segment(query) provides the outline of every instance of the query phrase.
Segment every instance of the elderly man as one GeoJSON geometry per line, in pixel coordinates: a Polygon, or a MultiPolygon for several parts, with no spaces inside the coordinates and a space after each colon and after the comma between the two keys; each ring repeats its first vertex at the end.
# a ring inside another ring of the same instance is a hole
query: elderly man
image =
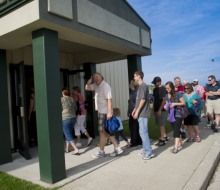
{"type": "Polygon", "coordinates": [[[91,77],[87,82],[85,89],[89,91],[95,91],[95,101],[96,107],[98,111],[98,129],[100,136],[100,150],[96,153],[91,155],[92,158],[101,158],[106,156],[104,150],[104,149],[106,142],[106,137],[110,138],[110,139],[114,146],[114,151],[109,155],[112,156],[117,156],[117,155],[122,153],[123,151],[116,142],[115,137],[110,135],[105,132],[105,128],[103,123],[106,116],[108,118],[106,119],[111,119],[112,115],[112,96],[111,89],[110,85],[106,82],[104,80],[101,74],[97,72],[93,74],[94,83],[92,85],[92,75],[91,77]]]}
{"type": "Polygon", "coordinates": [[[204,92],[204,87],[198,84],[199,83],[198,79],[194,79],[193,85],[195,89],[195,90],[199,95],[202,99],[204,94],[205,90],[204,92]]]}

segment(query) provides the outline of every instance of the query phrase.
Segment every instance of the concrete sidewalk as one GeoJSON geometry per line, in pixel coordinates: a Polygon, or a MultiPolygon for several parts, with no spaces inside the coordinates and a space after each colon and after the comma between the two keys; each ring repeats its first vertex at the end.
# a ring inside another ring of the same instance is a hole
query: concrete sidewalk
{"type": "MultiPolygon", "coordinates": [[[[67,174],[67,179],[52,185],[41,182],[39,178],[38,159],[36,149],[32,149],[33,153],[35,150],[35,156],[32,160],[26,161],[17,154],[13,154],[14,162],[0,166],[0,171],[6,172],[11,175],[21,178],[46,187],[60,187],[61,190],[83,189],[106,190],[115,188],[120,189],[132,190],[140,189],[159,190],[163,189],[167,190],[190,189],[206,189],[208,183],[219,160],[220,154],[220,137],[219,133],[213,133],[211,129],[206,128],[206,119],[202,119],[202,121],[199,125],[200,136],[202,141],[199,143],[194,142],[190,143],[185,142],[183,149],[176,154],[172,154],[169,150],[173,147],[172,133],[169,134],[170,139],[166,145],[162,147],[157,147],[152,145],[156,157],[146,161],[141,159],[137,154],[141,149],[141,147],[133,148],[126,148],[123,154],[117,157],[112,158],[108,155],[104,158],[93,160],[90,155],[98,150],[94,142],[92,146],[88,148],[85,147],[81,149],[81,156],[74,156],[70,154],[65,154],[67,174]]],[[[113,151],[113,146],[111,145],[106,147],[106,153],[108,154],[113,151]]],[[[121,141],[122,146],[126,144],[121,141]]]]}

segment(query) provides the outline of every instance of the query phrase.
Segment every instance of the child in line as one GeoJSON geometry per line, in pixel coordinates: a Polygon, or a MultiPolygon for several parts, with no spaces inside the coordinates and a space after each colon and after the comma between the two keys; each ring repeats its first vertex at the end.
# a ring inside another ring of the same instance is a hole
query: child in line
{"type": "Polygon", "coordinates": [[[113,115],[119,120],[120,126],[118,130],[116,131],[114,135],[115,135],[116,140],[117,144],[120,144],[119,140],[119,136],[121,136],[127,143],[127,147],[130,147],[131,145],[127,138],[125,137],[122,123],[120,116],[120,112],[119,108],[113,108],[113,115]]]}

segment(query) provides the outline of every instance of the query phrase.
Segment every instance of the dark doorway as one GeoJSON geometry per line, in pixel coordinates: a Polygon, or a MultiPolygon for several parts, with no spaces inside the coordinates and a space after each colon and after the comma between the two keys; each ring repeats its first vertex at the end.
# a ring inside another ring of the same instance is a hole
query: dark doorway
{"type": "MultiPolygon", "coordinates": [[[[27,99],[27,92],[26,88],[27,84],[26,76],[28,72],[27,71],[26,66],[24,66],[24,62],[21,62],[17,64],[10,64],[11,87],[11,97],[12,107],[11,105],[12,111],[13,133],[12,146],[16,152],[19,152],[26,160],[31,159],[31,157],[29,151],[29,142],[28,131],[27,112],[28,108],[27,99]]],[[[33,70],[32,72],[32,77],[33,75],[33,70]]],[[[32,81],[33,83],[33,78],[32,81]]]]}
{"type": "MultiPolygon", "coordinates": [[[[33,66],[24,65],[24,62],[17,64],[10,64],[11,94],[11,100],[13,132],[12,146],[15,152],[19,152],[25,159],[31,159],[31,155],[29,153],[29,148],[31,144],[29,132],[30,132],[30,122],[28,122],[29,106],[30,104],[31,86],[34,82],[33,66]],[[22,98],[18,96],[22,90],[22,98]],[[19,126],[23,126],[22,131],[23,136],[21,133],[21,127],[19,126]],[[18,103],[20,99],[21,104],[18,103]]],[[[87,110],[86,118],[85,122],[85,126],[91,137],[95,138],[94,125],[94,116],[92,106],[93,102],[92,93],[88,96],[88,94],[85,90],[86,79],[84,70],[78,70],[70,71],[67,69],[60,69],[60,81],[61,89],[64,87],[69,87],[71,91],[73,86],[80,86],[82,95],[85,99],[85,107],[87,110]]],[[[60,95],[61,97],[61,90],[60,95]]]]}

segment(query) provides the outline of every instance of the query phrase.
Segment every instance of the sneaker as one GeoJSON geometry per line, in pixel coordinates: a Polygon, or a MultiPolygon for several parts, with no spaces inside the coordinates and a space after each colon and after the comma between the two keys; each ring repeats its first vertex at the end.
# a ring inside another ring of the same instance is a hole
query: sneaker
{"type": "Polygon", "coordinates": [[[143,157],[144,156],[143,152],[139,152],[138,155],[139,156],[143,157]]]}
{"type": "Polygon", "coordinates": [[[169,140],[167,136],[163,138],[165,139],[164,140],[167,142],[169,140]]]}
{"type": "Polygon", "coordinates": [[[202,114],[201,117],[202,118],[206,118],[206,114],[202,114]]]}
{"type": "Polygon", "coordinates": [[[186,138],[186,133],[185,132],[181,132],[181,136],[183,140],[184,139],[186,138]]]}
{"type": "Polygon", "coordinates": [[[208,122],[207,125],[207,127],[211,127],[211,122],[208,122]]]}
{"type": "Polygon", "coordinates": [[[109,156],[114,157],[124,152],[123,151],[119,146],[116,150],[116,147],[112,153],[109,154],[111,155],[109,156]]]}
{"type": "Polygon", "coordinates": [[[88,140],[87,146],[90,146],[93,140],[94,139],[90,137],[88,140]]]}
{"type": "Polygon", "coordinates": [[[142,159],[144,160],[148,160],[154,157],[154,156],[153,152],[152,154],[147,154],[143,155],[142,159]]]}
{"type": "Polygon", "coordinates": [[[165,140],[159,140],[159,142],[154,145],[156,146],[162,146],[166,145],[165,140]]]}
{"type": "Polygon", "coordinates": [[[218,129],[216,128],[212,131],[214,132],[218,132],[218,129]]]}
{"type": "Polygon", "coordinates": [[[91,157],[96,159],[97,158],[101,158],[106,156],[105,152],[104,151],[100,151],[100,149],[97,153],[90,155],[91,157]]]}
{"type": "Polygon", "coordinates": [[[82,144],[80,143],[76,143],[76,147],[78,147],[78,148],[82,146],[82,144]]]}

